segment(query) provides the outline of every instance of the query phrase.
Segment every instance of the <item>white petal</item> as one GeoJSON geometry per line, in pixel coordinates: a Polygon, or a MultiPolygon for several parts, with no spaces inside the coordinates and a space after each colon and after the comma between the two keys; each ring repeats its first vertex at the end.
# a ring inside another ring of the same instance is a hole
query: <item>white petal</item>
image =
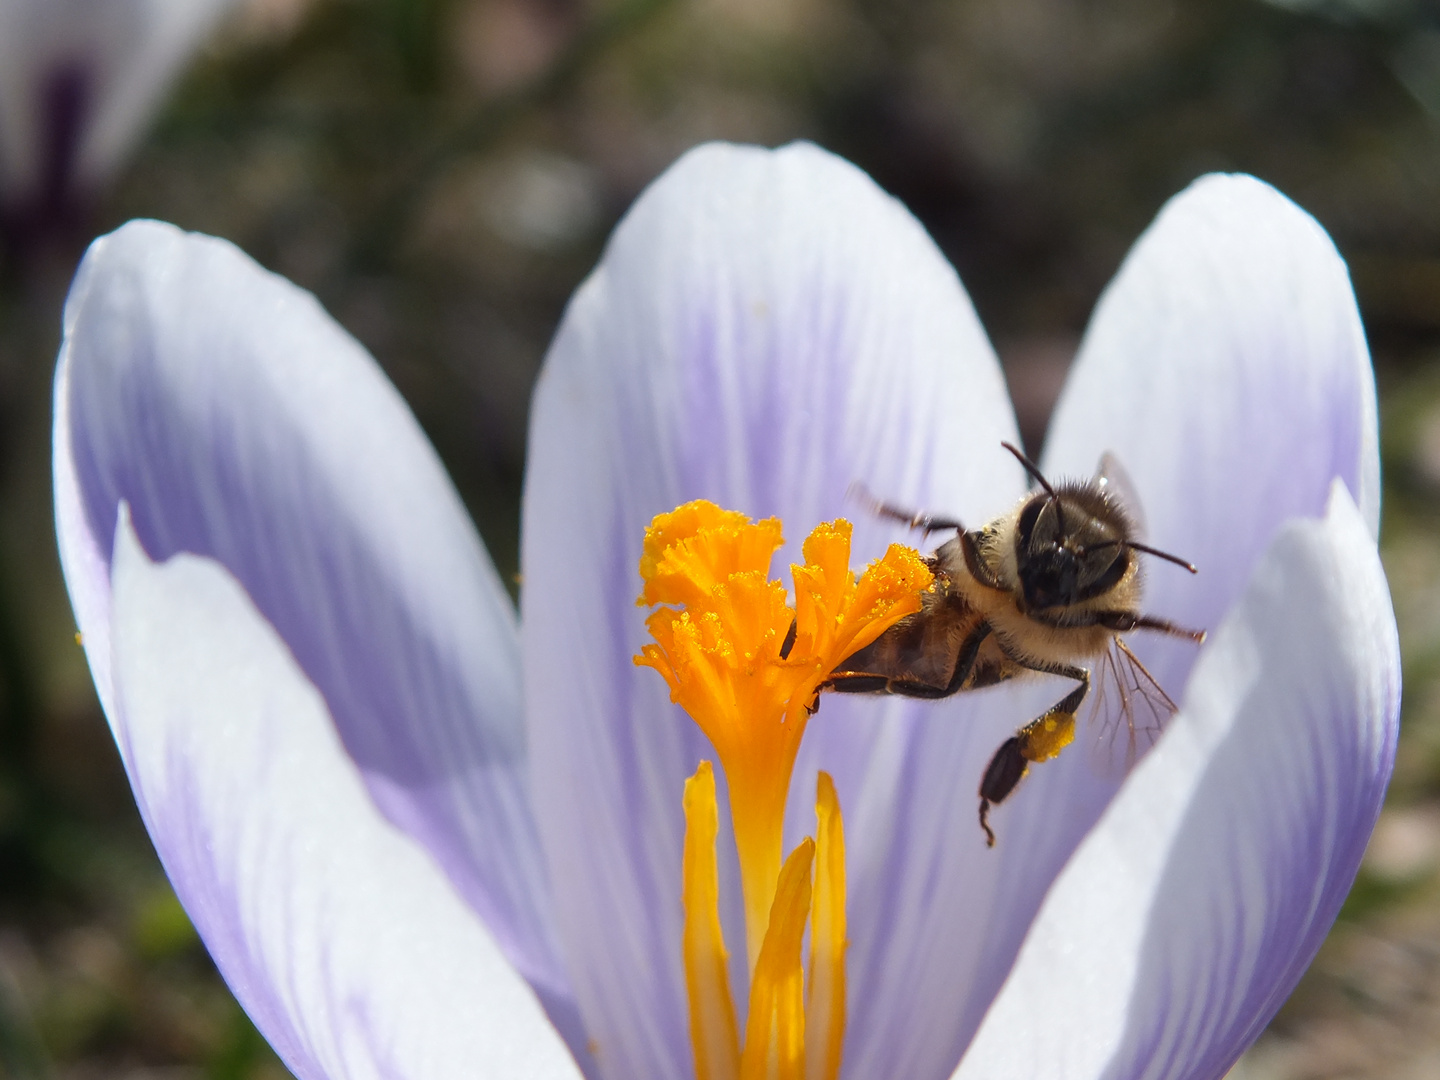
{"type": "Polygon", "coordinates": [[[189,554],[152,564],[122,515],[115,542],[113,639],[117,734],[142,813],[171,879],[221,971],[257,1025],[301,1080],[364,1078],[578,1077],[578,1071],[533,994],[428,855],[380,816],[338,738],[323,701],[237,581],[216,562],[189,554]]]}
{"type": "Polygon", "coordinates": [[[44,170],[55,167],[44,155],[54,152],[56,93],[74,93],[76,144],[65,149],[74,155],[72,180],[92,185],[114,169],[140,134],[178,70],[235,0],[9,0],[0,6],[0,190],[30,194],[44,181],[44,170]]]}
{"type": "Polygon", "coordinates": [[[1174,728],[1132,777],[1055,883],[1004,986],[956,1076],[1205,1080],[1220,1077],[1278,1009],[1317,950],[1350,887],[1378,813],[1393,762],[1399,705],[1398,643],[1388,590],[1366,522],[1338,482],[1325,521],[1293,521],[1282,528],[1241,601],[1201,656],[1174,728]]]}
{"type": "Polygon", "coordinates": [[[90,527],[71,448],[70,364],[63,354],[56,370],[52,451],[57,539],[65,582],[82,636],[81,640],[103,710],[109,717],[113,711],[110,634],[110,566],[108,545],[103,549],[90,527]]]}
{"type": "MultiPolygon", "coordinates": [[[[958,280],[913,217],[855,168],[807,144],[775,151],[714,145],[691,151],[645,193],[615,233],[601,264],[572,301],[537,388],[526,490],[522,627],[538,814],[557,889],[561,929],[587,1024],[608,1077],[670,1077],[691,1068],[680,957],[681,792],[684,779],[711,751],[653,673],[631,666],[644,636],[637,568],[644,528],[655,514],[700,496],[756,516],[780,514],[790,540],[776,571],[816,523],[842,514],[856,520],[856,561],[877,555],[905,530],[873,519],[846,491],[858,480],[885,498],[980,522],[1004,509],[1020,490],[1020,472],[998,443],[1016,436],[999,369],[958,280]]],[[[909,931],[885,920],[893,894],[926,886],[889,877],[889,854],[913,807],[938,792],[905,787],[896,759],[933,758],[925,740],[971,746],[975,778],[994,743],[962,721],[975,707],[961,701],[931,710],[898,702],[827,700],[811,727],[791,798],[794,832],[813,830],[814,769],[835,772],[852,853],[852,961],[868,971],[872,956],[909,931]]],[[[906,1013],[902,999],[886,1001],[857,980],[856,1037],[884,1031],[874,1012],[906,1013]]],[[[732,888],[726,923],[738,965],[744,956],[732,888]]],[[[951,998],[960,996],[969,971],[960,964],[940,981],[951,998]]],[[[949,998],[939,1006],[950,1016],[963,1007],[949,998]]],[[[911,1012],[909,1030],[923,1028],[926,1017],[911,1012]]],[[[920,1053],[935,1075],[933,1046],[920,1053]]],[[[947,795],[957,780],[936,774],[947,795]]],[[[913,938],[899,952],[920,952],[913,938]]]]}
{"type": "Polygon", "coordinates": [[[183,551],[214,557],[238,578],[323,695],[348,749],[385,816],[427,846],[551,1006],[562,1010],[568,997],[548,918],[548,887],[529,805],[514,614],[463,507],[413,416],[371,358],[304,292],[257,266],[231,245],[153,222],[134,222],[93,244],[69,297],[56,391],[56,499],[63,563],[103,704],[110,706],[105,565],[119,501],[128,500],[137,534],[157,559],[183,551]]]}
{"type": "Polygon", "coordinates": [[[1315,221],[1274,189],[1249,176],[1205,176],[1169,202],[1133,250],[1097,308],[1056,414],[1044,461],[1053,472],[1090,475],[1105,450],[1114,451],[1133,478],[1148,521],[1150,543],[1192,560],[1201,570],[1197,579],[1150,559],[1147,598],[1159,614],[1202,628],[1216,625],[1241,591],[1280,524],[1293,517],[1321,515],[1334,477],[1346,482],[1373,536],[1377,533],[1380,492],[1375,392],[1372,368],[1347,271],[1329,238],[1315,221]]]}
{"type": "MultiPolygon", "coordinates": [[[[1356,498],[1373,536],[1378,515],[1378,457],[1373,374],[1346,270],[1330,241],[1314,220],[1270,187],[1248,176],[1210,176],[1174,197],[1139,241],[1099,304],[1055,415],[1042,464],[1052,477],[1092,475],[1106,450],[1116,453],[1142,499],[1150,543],[1195,562],[1198,576],[1145,556],[1146,611],[1196,629],[1213,630],[1236,601],[1282,522],[1296,516],[1320,516],[1337,476],[1356,498]]],[[[1119,777],[1098,776],[1080,746],[1037,770],[1024,789],[995,814],[1005,859],[1020,861],[1002,872],[1038,881],[1056,872],[1114,795],[1119,777]]],[[[1129,642],[1168,693],[1179,701],[1200,650],[1187,641],[1138,632],[1129,642]]],[[[1041,893],[1029,889],[1011,911],[1022,929],[1041,893]]],[[[1097,740],[1104,725],[1087,724],[1078,741],[1097,740]]],[[[1017,928],[1008,924],[996,934],[1008,938],[1017,928]]]]}

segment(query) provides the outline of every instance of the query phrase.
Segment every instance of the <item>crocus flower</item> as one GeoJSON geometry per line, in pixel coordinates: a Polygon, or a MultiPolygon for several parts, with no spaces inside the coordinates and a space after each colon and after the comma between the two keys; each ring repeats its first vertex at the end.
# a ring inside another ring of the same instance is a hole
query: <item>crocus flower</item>
{"type": "Polygon", "coordinates": [[[56,212],[61,202],[92,191],[112,174],[141,133],[178,71],[234,0],[0,0],[0,201],[16,213],[56,212]]]}
{"type": "MultiPolygon", "coordinates": [[[[685,783],[715,751],[654,671],[631,663],[648,640],[637,569],[651,518],[696,498],[785,524],[782,566],[814,524],[850,514],[855,565],[907,535],[846,499],[852,485],[977,525],[1006,511],[1024,492],[1023,472],[999,444],[1016,433],[999,367],[957,277],[913,218],[855,168],[807,144],[774,151],[711,145],[689,153],[639,198],[567,310],[535,392],[523,513],[523,588],[519,623],[433,450],[371,358],[305,295],[223,242],[140,221],[94,243],[70,293],[56,383],[55,484],[61,554],[86,653],[146,823],[177,892],[238,999],[298,1077],[672,1077],[694,1073],[682,950],[685,783]]],[[[1058,696],[1048,679],[938,701],[823,695],[796,755],[783,850],[816,831],[815,805],[844,807],[847,942],[843,1077],[1218,1078],[1261,1031],[1314,955],[1353,880],[1392,767],[1399,697],[1396,631],[1375,544],[1379,497],[1374,378],[1344,264],[1313,219],[1251,177],[1212,176],[1176,196],[1138,243],[1100,303],[1054,418],[1042,465],[1050,476],[1089,476],[1106,450],[1125,464],[1153,544],[1194,561],[1200,574],[1150,565],[1145,608],[1211,634],[1205,646],[1132,634],[1133,647],[1181,707],[1165,736],[1126,778],[1095,769],[1078,747],[1041,766],[991,818],[1000,842],[989,851],[976,821],[976,783],[998,743],[1058,696]]],[[[739,874],[719,770],[715,894],[726,941],[745,941],[739,874]]],[[[729,956],[743,1018],[746,948],[729,956]]]]}

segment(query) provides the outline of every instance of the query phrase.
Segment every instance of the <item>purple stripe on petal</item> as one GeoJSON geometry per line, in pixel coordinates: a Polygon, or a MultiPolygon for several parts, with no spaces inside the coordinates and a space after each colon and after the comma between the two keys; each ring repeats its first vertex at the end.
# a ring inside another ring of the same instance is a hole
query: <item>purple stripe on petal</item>
{"type": "MultiPolygon", "coordinates": [[[[69,306],[57,388],[69,394],[57,409],[57,441],[67,440],[75,479],[91,536],[110,536],[119,500],[129,500],[139,539],[159,559],[184,551],[215,557],[237,576],[322,694],[381,811],[433,853],[577,1043],[582,1043],[548,922],[548,888],[529,807],[513,613],[457,496],[407,408],[370,358],[304,292],[261,270],[230,245],[154,223],[135,223],[97,242],[82,267],[69,306]]],[[[89,625],[76,599],[84,633],[104,634],[103,625],[89,625]]]]}
{"type": "Polygon", "coordinates": [[[884,845],[874,878],[857,883],[854,906],[875,904],[876,942],[851,964],[851,978],[867,988],[852,1010],[856,1053],[846,1059],[845,1076],[946,1076],[960,1058],[1011,966],[1033,916],[1055,876],[1084,834],[1086,813],[1093,821],[1114,787],[1089,776],[1081,753],[1072,760],[1098,791],[1070,804],[1058,800],[1055,771],[1071,762],[1071,755],[1037,768],[1011,801],[991,813],[999,844],[987,850],[977,819],[979,780],[992,754],[1017,727],[1050,707],[1065,687],[1057,680],[1040,679],[1025,685],[969,694],[931,706],[914,706],[908,716],[881,716],[884,725],[911,725],[907,743],[885,742],[871,769],[877,782],[888,754],[890,775],[860,796],[891,800],[884,845]]]}

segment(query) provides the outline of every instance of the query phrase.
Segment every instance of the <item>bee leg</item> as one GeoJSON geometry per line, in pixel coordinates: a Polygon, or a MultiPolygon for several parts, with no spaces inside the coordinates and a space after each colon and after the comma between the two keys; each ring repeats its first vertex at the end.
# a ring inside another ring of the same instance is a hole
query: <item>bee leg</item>
{"type": "Polygon", "coordinates": [[[860,498],[868,505],[868,509],[876,516],[898,521],[913,529],[921,530],[925,534],[952,529],[964,533],[964,526],[957,520],[935,516],[923,511],[913,511],[882,501],[876,497],[863,485],[857,484],[852,486],[852,493],[860,498]]]}
{"type": "Polygon", "coordinates": [[[1166,620],[1152,616],[1122,611],[1097,613],[1094,622],[1120,633],[1137,629],[1148,630],[1175,637],[1185,638],[1202,645],[1206,638],[1206,631],[1185,628],[1166,620]]]}
{"type": "Polygon", "coordinates": [[[859,673],[843,673],[834,675],[822,685],[822,689],[828,689],[838,693],[876,693],[885,692],[891,689],[891,680],[882,675],[859,673]]]}
{"type": "Polygon", "coordinates": [[[882,675],[860,672],[835,674],[821,685],[821,689],[841,693],[884,693],[920,699],[935,700],[950,696],[955,692],[945,687],[938,687],[928,683],[907,679],[892,678],[882,675]]]}
{"type": "Polygon", "coordinates": [[[1042,762],[1057,756],[1074,738],[1075,715],[1088,693],[1090,685],[1089,670],[1073,665],[1045,665],[1025,664],[1031,669],[1076,679],[1080,684],[1043,715],[1027,724],[1005,741],[992,757],[984,772],[979,790],[979,822],[987,837],[987,847],[994,847],[995,836],[988,822],[989,809],[1005,800],[1027,773],[1029,762],[1042,762]]]}
{"type": "Polygon", "coordinates": [[[917,512],[913,514],[881,504],[881,511],[883,516],[895,518],[906,523],[913,529],[918,529],[924,536],[934,532],[954,530],[959,534],[966,531],[962,523],[955,519],[933,516],[924,512],[917,512]]]}
{"type": "Polygon", "coordinates": [[[878,516],[898,521],[927,535],[933,532],[955,530],[962,554],[968,570],[982,585],[999,590],[1004,588],[980,554],[979,545],[984,530],[976,532],[968,531],[958,519],[937,517],[921,511],[913,512],[878,500],[864,492],[869,499],[871,511],[878,516]]]}
{"type": "Polygon", "coordinates": [[[780,648],[779,655],[781,660],[787,659],[796,642],[798,625],[796,620],[792,619],[790,626],[780,648]]]}
{"type": "Polygon", "coordinates": [[[987,765],[980,788],[980,800],[979,819],[981,827],[985,834],[987,847],[995,847],[995,835],[988,822],[988,813],[992,804],[997,804],[1006,798],[1028,771],[1028,765],[1021,749],[1021,740],[1019,736],[1012,736],[1003,743],[987,765]]]}
{"type": "Polygon", "coordinates": [[[942,686],[914,679],[896,678],[863,671],[841,671],[835,673],[819,687],[841,693],[875,693],[884,692],[901,696],[934,700],[952,696],[963,689],[971,673],[982,643],[991,632],[990,625],[982,620],[958,648],[948,683],[942,686]]]}

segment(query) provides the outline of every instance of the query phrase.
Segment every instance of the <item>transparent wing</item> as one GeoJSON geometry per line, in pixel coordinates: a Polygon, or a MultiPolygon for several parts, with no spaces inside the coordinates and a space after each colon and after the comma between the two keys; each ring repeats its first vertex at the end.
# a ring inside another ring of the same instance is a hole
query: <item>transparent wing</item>
{"type": "Polygon", "coordinates": [[[1089,740],[1090,761],[1097,774],[1107,778],[1123,777],[1154,744],[1178,707],[1121,637],[1115,635],[1111,646],[1099,659],[1092,670],[1092,702],[1084,737],[1089,740]]]}
{"type": "Polygon", "coordinates": [[[1108,450],[1103,453],[1098,466],[1095,481],[1103,492],[1118,503],[1124,510],[1133,528],[1131,539],[1144,543],[1148,532],[1142,504],[1132,478],[1114,453],[1108,450]]]}

